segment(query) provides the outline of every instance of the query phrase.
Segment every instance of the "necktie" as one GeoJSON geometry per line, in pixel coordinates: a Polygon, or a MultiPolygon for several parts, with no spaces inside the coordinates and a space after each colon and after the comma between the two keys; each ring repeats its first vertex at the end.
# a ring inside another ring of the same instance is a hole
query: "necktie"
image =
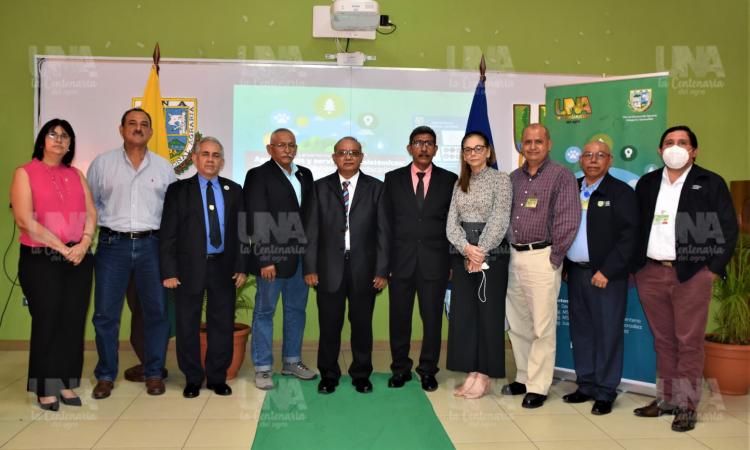
{"type": "Polygon", "coordinates": [[[346,227],[348,230],[348,222],[349,204],[350,200],[348,188],[350,184],[350,181],[343,181],[342,184],[342,195],[344,204],[346,219],[346,227]]]}
{"type": "Polygon", "coordinates": [[[206,187],[206,199],[208,211],[209,233],[209,239],[210,243],[214,248],[218,248],[222,242],[221,237],[220,224],[213,189],[212,182],[208,180],[206,187]]]}
{"type": "Polygon", "coordinates": [[[424,191],[424,180],[425,172],[417,172],[418,180],[416,191],[416,199],[419,212],[423,209],[424,203],[425,192],[424,191]]]}

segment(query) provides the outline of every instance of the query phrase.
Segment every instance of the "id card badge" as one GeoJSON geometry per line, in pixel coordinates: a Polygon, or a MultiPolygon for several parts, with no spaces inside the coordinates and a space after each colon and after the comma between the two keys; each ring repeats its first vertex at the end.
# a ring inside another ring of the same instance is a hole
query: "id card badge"
{"type": "Polygon", "coordinates": [[[589,199],[581,199],[581,207],[583,211],[586,211],[588,208],[589,203],[589,199]]]}
{"type": "Polygon", "coordinates": [[[663,210],[659,213],[654,214],[653,224],[658,225],[668,225],[670,222],[669,218],[670,219],[669,215],[667,211],[663,210]]]}
{"type": "Polygon", "coordinates": [[[538,199],[535,197],[528,197],[526,200],[525,205],[523,205],[527,208],[536,208],[538,204],[538,199]]]}

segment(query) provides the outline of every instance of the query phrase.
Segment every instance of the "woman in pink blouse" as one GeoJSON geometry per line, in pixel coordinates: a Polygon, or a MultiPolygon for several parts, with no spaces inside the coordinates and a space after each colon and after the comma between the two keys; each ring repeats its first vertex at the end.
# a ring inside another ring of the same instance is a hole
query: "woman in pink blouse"
{"type": "Polygon", "coordinates": [[[37,136],[31,161],[15,170],[10,192],[14,218],[21,232],[18,277],[24,294],[27,298],[32,319],[27,390],[36,394],[39,405],[43,410],[58,411],[60,400],[64,405],[81,406],[81,400],[72,389],[79,386],[82,370],[85,321],[90,298],[93,268],[93,256],[89,251],[96,225],[96,210],[84,176],[79,170],[70,166],[75,153],[75,136],[71,126],[66,120],[52,119],[44,125],[37,136]]]}

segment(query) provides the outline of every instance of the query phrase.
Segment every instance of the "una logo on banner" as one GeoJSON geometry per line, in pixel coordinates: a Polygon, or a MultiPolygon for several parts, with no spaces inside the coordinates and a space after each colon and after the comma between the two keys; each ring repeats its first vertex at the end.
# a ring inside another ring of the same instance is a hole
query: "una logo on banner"
{"type": "Polygon", "coordinates": [[[574,121],[578,121],[589,118],[592,113],[592,108],[590,100],[588,96],[580,96],[576,97],[557,98],[554,100],[555,114],[558,120],[564,120],[569,122],[574,121]]]}
{"type": "Polygon", "coordinates": [[[646,89],[634,89],[629,91],[629,99],[628,104],[631,110],[635,112],[641,113],[647,111],[651,107],[652,103],[652,88],[646,89]]]}
{"type": "MultiPolygon", "coordinates": [[[[169,159],[174,168],[176,174],[180,174],[186,171],[192,163],[190,154],[195,143],[197,124],[197,98],[162,98],[162,106],[164,111],[167,136],[167,144],[169,148],[169,159]]],[[[133,107],[141,106],[142,98],[132,98],[133,107]]]]}

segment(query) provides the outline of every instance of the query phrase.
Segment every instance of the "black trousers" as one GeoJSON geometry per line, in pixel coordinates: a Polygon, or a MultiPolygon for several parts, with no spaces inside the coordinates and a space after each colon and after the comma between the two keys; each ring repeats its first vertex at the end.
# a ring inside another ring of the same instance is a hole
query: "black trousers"
{"type": "Polygon", "coordinates": [[[410,372],[414,363],[409,357],[410,344],[412,331],[412,319],[415,293],[418,298],[419,311],[423,326],[422,346],[418,366],[416,370],[419,375],[435,375],[439,370],[437,366],[440,355],[441,347],[442,314],[447,283],[447,272],[445,278],[434,280],[424,279],[418,266],[411,278],[392,278],[389,287],[389,328],[390,346],[392,359],[391,370],[394,374],[410,372]]]}
{"type": "Polygon", "coordinates": [[[453,289],[451,295],[447,357],[447,368],[452,371],[467,372],[479,372],[494,378],[501,378],[505,376],[505,334],[504,330],[505,300],[508,278],[509,255],[505,253],[494,255],[488,261],[490,268],[484,271],[487,289],[483,289],[482,296],[486,293],[486,302],[480,301],[478,293],[482,279],[482,272],[468,273],[464,266],[464,258],[460,255],[452,255],[451,260],[453,289]]]}
{"type": "Polygon", "coordinates": [[[222,265],[218,258],[207,259],[205,292],[207,296],[206,316],[207,334],[207,350],[204,370],[201,364],[200,343],[200,323],[204,296],[204,292],[194,293],[186,293],[179,286],[176,290],[175,314],[176,318],[176,351],[179,369],[184,373],[187,383],[202,384],[204,377],[208,384],[224,383],[226,379],[226,372],[231,363],[233,351],[234,313],[236,292],[232,275],[221,270],[222,265]]]}
{"type": "Polygon", "coordinates": [[[373,371],[372,362],[372,350],[373,344],[372,321],[376,291],[371,285],[363,286],[353,286],[350,262],[346,259],[344,269],[344,275],[340,288],[335,292],[325,292],[319,289],[317,295],[319,325],[320,333],[317,364],[322,378],[339,379],[341,375],[338,359],[340,351],[341,337],[347,298],[349,308],[348,317],[351,328],[351,346],[353,359],[348,371],[352,379],[367,379],[373,371]]]}
{"type": "Polygon", "coordinates": [[[57,395],[61,389],[72,389],[79,386],[82,372],[85,323],[91,294],[94,258],[91,253],[87,254],[78,266],[69,263],[57,252],[45,247],[37,248],[21,245],[19,263],[18,276],[24,294],[28,301],[30,314],[32,318],[27,389],[39,396],[48,396],[57,395]]]}
{"type": "Polygon", "coordinates": [[[609,280],[607,287],[603,289],[593,286],[590,281],[594,273],[592,269],[585,269],[570,263],[567,268],[569,300],[570,334],[572,344],[577,383],[581,392],[598,400],[612,401],[617,397],[616,389],[620,382],[623,367],[624,335],[623,327],[627,304],[627,279],[609,280]]]}

